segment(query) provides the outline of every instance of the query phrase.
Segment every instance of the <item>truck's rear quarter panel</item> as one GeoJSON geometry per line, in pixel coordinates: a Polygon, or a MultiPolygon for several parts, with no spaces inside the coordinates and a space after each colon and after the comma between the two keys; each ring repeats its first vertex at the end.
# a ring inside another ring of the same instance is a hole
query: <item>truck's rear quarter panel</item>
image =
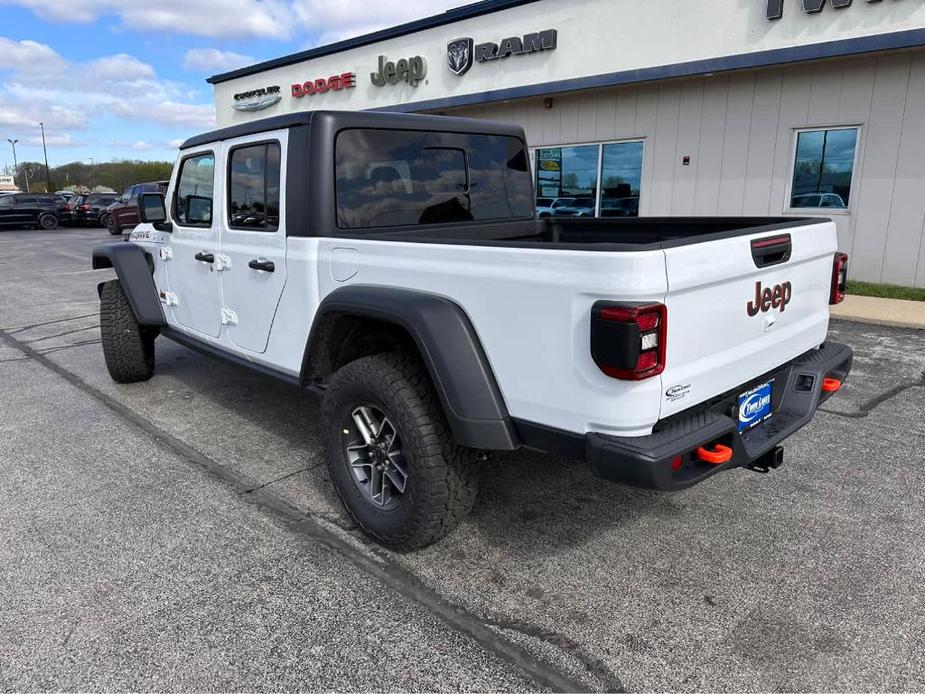
{"type": "Polygon", "coordinates": [[[662,301],[666,291],[663,250],[622,253],[513,247],[400,242],[371,239],[320,239],[319,281],[321,298],[345,283],[415,289],[440,295],[457,302],[468,314],[489,359],[511,417],[579,433],[594,430],[630,435],[647,434],[659,414],[661,384],[658,378],[640,382],[617,381],[604,375],[591,359],[589,344],[590,309],[596,300],[617,298],[627,301],[662,301]],[[357,273],[342,283],[334,280],[330,269],[333,249],[355,248],[357,273]]]}

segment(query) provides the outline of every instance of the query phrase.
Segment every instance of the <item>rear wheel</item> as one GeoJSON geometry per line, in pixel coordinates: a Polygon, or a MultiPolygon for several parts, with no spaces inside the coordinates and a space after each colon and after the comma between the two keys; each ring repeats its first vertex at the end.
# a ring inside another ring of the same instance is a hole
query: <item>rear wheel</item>
{"type": "Polygon", "coordinates": [[[57,228],[60,222],[55,214],[46,213],[39,216],[38,221],[39,227],[44,230],[53,230],[57,228]]]}
{"type": "Polygon", "coordinates": [[[153,374],[155,363],[154,341],[156,336],[156,330],[138,324],[133,311],[118,279],[103,284],[100,296],[100,325],[103,351],[106,365],[112,379],[121,383],[130,383],[149,380],[153,374]]]}
{"type": "Polygon", "coordinates": [[[475,451],[455,445],[426,371],[418,360],[405,355],[388,353],[364,357],[343,367],[331,378],[322,408],[328,469],[339,495],[349,512],[364,531],[380,543],[396,550],[418,549],[437,541],[452,531],[471,509],[476,496],[478,465],[475,451]]]}

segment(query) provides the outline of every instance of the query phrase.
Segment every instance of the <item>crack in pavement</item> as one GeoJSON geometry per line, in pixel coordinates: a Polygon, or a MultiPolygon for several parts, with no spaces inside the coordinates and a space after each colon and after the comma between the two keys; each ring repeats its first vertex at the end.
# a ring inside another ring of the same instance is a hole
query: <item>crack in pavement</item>
{"type": "MultiPolygon", "coordinates": [[[[150,436],[153,440],[191,465],[199,468],[225,484],[239,495],[245,494],[248,501],[275,515],[287,527],[308,539],[321,544],[345,558],[369,576],[392,589],[442,622],[450,629],[471,639],[485,649],[518,669],[540,685],[559,692],[587,691],[588,687],[549,663],[536,658],[525,649],[494,631],[492,622],[484,620],[453,603],[425,584],[416,575],[400,566],[368,554],[327,527],[327,519],[303,511],[263,488],[255,488],[252,481],[231,470],[142,416],[129,407],[91,385],[80,377],[1,328],[0,341],[21,352],[109,409],[150,436]]],[[[607,689],[615,680],[601,680],[607,689]]],[[[562,643],[577,644],[559,636],[562,643]]],[[[574,648],[563,652],[576,656],[574,648]]]]}
{"type": "Polygon", "coordinates": [[[260,485],[238,492],[239,496],[251,493],[262,489],[276,483],[292,477],[303,472],[309,471],[324,463],[316,463],[316,464],[296,470],[292,472],[271,480],[260,485]]]}
{"type": "Polygon", "coordinates": [[[100,314],[97,312],[94,313],[47,321],[21,326],[6,328],[3,329],[10,335],[16,334],[21,332],[48,325],[76,320],[91,317],[96,317],[100,314]]]}
{"type": "Polygon", "coordinates": [[[918,387],[925,387],[925,370],[920,376],[919,380],[899,385],[866,401],[860,405],[857,411],[851,412],[843,412],[820,407],[818,411],[845,418],[854,419],[859,419],[867,417],[872,411],[884,403],[908,390],[908,389],[918,387]]]}
{"type": "Polygon", "coordinates": [[[100,328],[99,324],[96,324],[72,330],[61,333],[29,340],[27,344],[34,344],[42,341],[49,340],[80,332],[100,328]]]}
{"type": "Polygon", "coordinates": [[[604,691],[611,692],[623,692],[627,691],[618,675],[611,670],[603,660],[590,653],[576,641],[561,633],[531,624],[525,621],[516,619],[496,619],[486,618],[482,621],[488,625],[503,629],[511,630],[548,643],[571,655],[585,666],[588,673],[598,679],[604,686],[604,691]]]}

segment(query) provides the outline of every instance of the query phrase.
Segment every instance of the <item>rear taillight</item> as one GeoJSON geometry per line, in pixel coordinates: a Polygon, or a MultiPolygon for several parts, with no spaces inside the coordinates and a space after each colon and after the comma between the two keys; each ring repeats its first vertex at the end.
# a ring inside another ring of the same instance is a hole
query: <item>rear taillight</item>
{"type": "Polygon", "coordinates": [[[596,302],[592,308],[591,329],[591,356],[600,369],[609,376],[624,380],[642,380],[662,373],[665,367],[667,324],[667,308],[661,303],[643,304],[616,304],[605,302],[596,302]]]}
{"type": "Polygon", "coordinates": [[[92,206],[88,204],[83,204],[85,205],[81,205],[79,209],[83,210],[84,211],[88,211],[92,210],[92,206]]]}
{"type": "Polygon", "coordinates": [[[848,255],[844,253],[839,252],[835,254],[833,266],[832,280],[829,303],[833,305],[840,303],[844,300],[846,290],[848,267],[848,255]]]}

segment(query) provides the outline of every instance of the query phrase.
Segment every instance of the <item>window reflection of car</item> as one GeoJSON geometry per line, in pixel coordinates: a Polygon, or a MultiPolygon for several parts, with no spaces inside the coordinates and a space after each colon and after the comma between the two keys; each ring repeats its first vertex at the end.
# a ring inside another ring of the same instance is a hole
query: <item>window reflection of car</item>
{"type": "Polygon", "coordinates": [[[791,207],[796,208],[841,208],[843,209],[847,207],[843,199],[839,194],[831,193],[811,193],[809,194],[800,194],[792,196],[791,207]]]}
{"type": "Polygon", "coordinates": [[[602,217],[618,217],[622,216],[635,217],[639,214],[639,196],[631,196],[620,198],[603,198],[601,202],[601,211],[600,213],[602,217]]]}
{"type": "Polygon", "coordinates": [[[595,212],[595,200],[592,198],[575,198],[570,204],[557,208],[554,214],[562,216],[594,216],[595,212]]]}
{"type": "Polygon", "coordinates": [[[540,218],[549,217],[555,215],[560,215],[575,216],[575,211],[564,211],[575,204],[576,198],[566,197],[568,198],[537,198],[536,205],[537,216],[540,218]],[[545,201],[547,204],[540,204],[545,201]]]}

